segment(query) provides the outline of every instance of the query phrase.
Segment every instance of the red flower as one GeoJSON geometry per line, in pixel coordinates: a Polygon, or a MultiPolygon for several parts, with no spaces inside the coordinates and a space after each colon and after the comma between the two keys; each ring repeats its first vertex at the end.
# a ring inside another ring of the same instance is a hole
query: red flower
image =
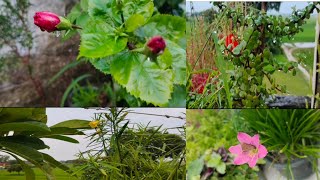
{"type": "Polygon", "coordinates": [[[160,54],[164,52],[162,51],[164,51],[166,47],[166,43],[164,39],[160,36],[155,36],[153,37],[148,41],[147,46],[151,52],[155,55],[159,55],[160,54]]]}
{"type": "Polygon", "coordinates": [[[236,39],[236,38],[233,34],[229,34],[226,39],[225,44],[227,48],[231,43],[231,49],[230,47],[231,52],[235,47],[237,47],[239,43],[238,42],[236,39]]]}
{"type": "Polygon", "coordinates": [[[52,32],[58,30],[57,25],[60,24],[61,21],[58,15],[55,14],[50,12],[45,12],[46,11],[42,12],[36,12],[36,14],[34,16],[34,24],[38,26],[43,31],[52,32]]]}
{"type": "Polygon", "coordinates": [[[204,88],[209,78],[209,74],[208,73],[204,73],[202,74],[194,74],[192,77],[192,91],[197,93],[202,94],[204,90],[204,88]]]}

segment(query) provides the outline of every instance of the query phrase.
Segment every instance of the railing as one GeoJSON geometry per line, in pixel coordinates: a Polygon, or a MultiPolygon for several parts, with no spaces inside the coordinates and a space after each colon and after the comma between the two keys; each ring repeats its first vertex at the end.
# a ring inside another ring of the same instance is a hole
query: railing
{"type": "Polygon", "coordinates": [[[312,87],[313,95],[311,101],[311,108],[317,108],[317,101],[318,101],[316,97],[317,97],[320,92],[320,88],[319,83],[320,83],[319,78],[318,66],[320,62],[319,61],[319,55],[320,45],[319,41],[320,27],[319,22],[320,18],[320,14],[318,14],[318,17],[316,23],[315,43],[314,56],[313,72],[312,83],[312,87]]]}

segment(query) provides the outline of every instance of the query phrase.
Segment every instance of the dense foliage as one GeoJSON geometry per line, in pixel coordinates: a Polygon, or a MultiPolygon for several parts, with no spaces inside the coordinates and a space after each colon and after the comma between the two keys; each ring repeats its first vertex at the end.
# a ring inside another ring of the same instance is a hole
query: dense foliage
{"type": "Polygon", "coordinates": [[[93,122],[91,126],[95,128],[95,132],[90,135],[90,141],[89,150],[81,154],[80,158],[85,162],[78,170],[83,170],[82,179],[137,179],[185,179],[185,147],[186,141],[180,135],[174,134],[170,134],[165,130],[161,130],[161,126],[152,128],[147,126],[138,125],[138,127],[130,127],[130,121],[125,118],[129,112],[128,110],[112,108],[109,113],[98,114],[93,122]]]}
{"type": "MultiPolygon", "coordinates": [[[[265,8],[257,9],[250,7],[244,9],[243,6],[236,7],[228,6],[228,3],[214,3],[218,10],[216,19],[217,23],[209,32],[209,39],[213,39],[214,43],[215,57],[214,57],[218,70],[221,74],[219,83],[208,82],[206,90],[203,95],[192,97],[188,100],[188,107],[194,107],[195,102],[203,107],[218,107],[222,108],[243,107],[265,107],[265,99],[278,92],[285,93],[287,88],[284,85],[278,84],[272,76],[274,72],[279,71],[286,73],[296,74],[297,63],[284,61],[274,57],[271,51],[273,44],[281,43],[284,37],[292,38],[294,35],[303,30],[301,26],[303,25],[317,7],[317,3],[311,3],[303,9],[293,11],[291,16],[287,17],[271,15],[266,14],[265,8]],[[199,103],[197,99],[206,96],[212,96],[215,98],[215,102],[209,101],[199,103]],[[227,43],[231,34],[233,40],[238,43],[227,43]],[[226,35],[226,26],[232,27],[230,31],[226,35]],[[228,22],[227,25],[222,23],[220,22],[228,22]]],[[[218,73],[211,73],[214,76],[218,73]]]]}
{"type": "Polygon", "coordinates": [[[25,174],[27,180],[34,180],[35,176],[34,169],[22,159],[26,160],[43,171],[48,179],[52,180],[56,179],[52,171],[53,168],[58,168],[64,171],[71,173],[71,169],[67,166],[59,162],[49,155],[40,151],[50,147],[45,144],[41,138],[50,138],[78,144],[78,141],[65,135],[83,135],[83,133],[77,129],[83,129],[90,128],[88,122],[89,121],[77,120],[72,120],[63,122],[50,127],[46,125],[47,121],[47,117],[45,112],[45,108],[0,108],[0,151],[9,155],[16,159],[21,166],[25,174]]]}
{"type": "MultiPolygon", "coordinates": [[[[72,22],[84,29],[78,31],[81,37],[80,51],[78,59],[85,58],[96,68],[107,75],[111,75],[114,81],[126,89],[128,93],[141,100],[156,106],[185,106],[185,98],[179,95],[185,93],[186,74],[185,61],[186,57],[185,50],[186,45],[185,32],[185,19],[177,16],[160,14],[155,11],[153,0],[137,0],[133,1],[121,0],[100,1],[92,0],[83,0],[75,6],[67,17],[72,22]],[[147,41],[154,36],[163,36],[167,46],[163,54],[155,58],[142,53],[147,41]]],[[[65,39],[76,33],[74,29],[64,35],[65,39]]]]}
{"type": "Polygon", "coordinates": [[[259,133],[261,138],[261,140],[271,153],[268,157],[274,163],[287,163],[288,167],[287,173],[287,177],[292,177],[291,162],[298,158],[308,158],[312,163],[314,169],[318,176],[317,167],[317,160],[319,156],[320,149],[319,148],[320,137],[319,133],[320,129],[320,111],[316,110],[298,109],[276,110],[277,109],[269,110],[259,109],[261,110],[241,110],[239,113],[239,117],[234,120],[243,126],[238,128],[238,131],[242,131],[251,132],[252,134],[259,133]]]}
{"type": "Polygon", "coordinates": [[[226,179],[231,180],[235,177],[240,180],[245,179],[258,179],[258,173],[257,175],[258,168],[251,169],[248,165],[237,166],[233,164],[233,157],[227,149],[231,146],[237,143],[237,130],[236,126],[232,120],[236,112],[233,110],[222,110],[218,111],[214,110],[204,110],[200,111],[192,110],[187,110],[187,117],[188,125],[186,129],[187,135],[187,179],[192,180],[202,179],[207,180],[226,179]]]}

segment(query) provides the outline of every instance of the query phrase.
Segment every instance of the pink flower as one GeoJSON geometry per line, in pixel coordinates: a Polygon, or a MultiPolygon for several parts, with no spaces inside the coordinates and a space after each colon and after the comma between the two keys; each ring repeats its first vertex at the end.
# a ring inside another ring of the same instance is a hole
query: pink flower
{"type": "Polygon", "coordinates": [[[258,160],[258,159],[263,158],[267,155],[268,152],[265,146],[261,145],[259,141],[259,135],[257,134],[252,137],[245,133],[239,132],[237,137],[240,143],[239,145],[233,146],[230,147],[229,150],[232,154],[236,154],[237,156],[234,160],[234,164],[237,165],[241,165],[247,163],[248,163],[249,167],[253,168],[256,164],[258,160]]]}
{"type": "Polygon", "coordinates": [[[61,21],[59,17],[59,16],[51,12],[47,12],[45,11],[43,12],[36,12],[36,14],[34,16],[34,24],[38,26],[43,31],[52,32],[58,30],[57,27],[58,23],[59,25],[61,21]]]}
{"type": "Polygon", "coordinates": [[[160,36],[156,36],[152,37],[148,42],[147,45],[149,49],[153,54],[158,55],[160,54],[165,50],[166,46],[165,40],[160,36]]]}

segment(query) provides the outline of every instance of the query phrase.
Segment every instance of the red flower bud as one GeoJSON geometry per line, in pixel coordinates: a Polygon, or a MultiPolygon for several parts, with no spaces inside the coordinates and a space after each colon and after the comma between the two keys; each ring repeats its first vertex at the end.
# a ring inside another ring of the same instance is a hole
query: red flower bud
{"type": "Polygon", "coordinates": [[[192,91],[197,93],[202,94],[204,90],[204,88],[206,84],[209,79],[209,74],[207,73],[204,73],[200,74],[193,74],[192,79],[192,91]]]}
{"type": "Polygon", "coordinates": [[[58,30],[57,27],[58,23],[59,25],[61,21],[58,15],[55,14],[50,12],[36,12],[36,14],[34,16],[34,24],[38,26],[43,31],[52,32],[58,30]]]}
{"type": "Polygon", "coordinates": [[[160,36],[155,36],[153,37],[148,41],[147,46],[152,53],[156,55],[162,54],[166,47],[166,45],[165,40],[160,36]]]}
{"type": "Polygon", "coordinates": [[[230,47],[231,52],[235,47],[237,47],[239,43],[238,42],[233,34],[229,34],[226,39],[225,44],[227,47],[231,44],[231,49],[230,47]]]}

